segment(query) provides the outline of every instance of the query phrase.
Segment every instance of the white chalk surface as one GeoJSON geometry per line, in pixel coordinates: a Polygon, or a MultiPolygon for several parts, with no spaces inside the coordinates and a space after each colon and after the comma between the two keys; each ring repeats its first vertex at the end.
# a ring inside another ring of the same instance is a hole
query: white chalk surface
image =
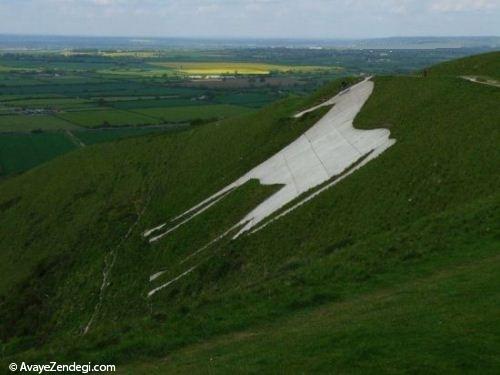
{"type": "MultiPolygon", "coordinates": [[[[374,90],[374,83],[368,78],[346,90],[324,103],[296,115],[297,118],[322,106],[333,105],[332,109],[314,125],[301,136],[272,157],[220,191],[178,216],[184,218],[179,224],[150,238],[150,242],[156,242],[180,226],[185,224],[214,204],[230,191],[253,179],[258,179],[262,185],[281,184],[282,188],[248,213],[235,227],[242,226],[236,237],[255,227],[281,208],[309,190],[352,168],[355,163],[365,156],[365,159],[353,169],[358,169],[379,155],[395,143],[387,129],[361,130],[353,128],[353,121],[374,90]]],[[[168,224],[161,224],[143,234],[148,237],[166,227],[168,224]]]]}

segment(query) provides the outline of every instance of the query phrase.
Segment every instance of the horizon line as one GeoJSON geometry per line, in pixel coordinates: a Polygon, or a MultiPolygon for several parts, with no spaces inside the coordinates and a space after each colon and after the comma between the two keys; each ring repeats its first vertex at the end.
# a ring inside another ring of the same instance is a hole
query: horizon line
{"type": "Polygon", "coordinates": [[[265,41],[355,41],[379,40],[388,39],[416,39],[423,38],[438,39],[442,38],[457,39],[492,38],[500,38],[500,35],[412,35],[398,35],[386,36],[364,37],[290,37],[268,36],[261,37],[241,36],[169,36],[125,35],[102,35],[68,34],[47,34],[25,33],[18,33],[0,32],[0,36],[25,37],[50,37],[73,38],[96,38],[94,39],[105,38],[132,39],[144,38],[147,39],[169,39],[192,40],[220,40],[235,41],[242,40],[265,41]]]}

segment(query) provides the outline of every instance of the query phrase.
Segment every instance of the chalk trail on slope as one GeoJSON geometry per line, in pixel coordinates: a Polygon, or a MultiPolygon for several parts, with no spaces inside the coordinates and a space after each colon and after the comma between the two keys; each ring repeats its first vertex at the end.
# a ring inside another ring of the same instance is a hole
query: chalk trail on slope
{"type": "Polygon", "coordinates": [[[184,277],[196,269],[197,266],[194,266],[189,269],[176,277],[154,289],[148,292],[148,298],[149,298],[159,291],[165,288],[175,282],[184,277]]]}
{"type": "Polygon", "coordinates": [[[480,80],[476,77],[470,76],[462,76],[462,78],[468,81],[479,84],[495,87],[500,88],[500,82],[492,79],[489,79],[485,81],[480,80]]]}

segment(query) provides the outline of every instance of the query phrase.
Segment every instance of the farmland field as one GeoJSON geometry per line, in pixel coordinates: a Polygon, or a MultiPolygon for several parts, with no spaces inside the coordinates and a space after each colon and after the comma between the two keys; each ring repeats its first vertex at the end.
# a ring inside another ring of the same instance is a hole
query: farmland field
{"type": "Polygon", "coordinates": [[[58,155],[65,153],[75,148],[73,142],[62,132],[54,132],[52,133],[28,134],[4,134],[0,136],[0,175],[8,175],[24,171],[53,158],[58,155]]]}
{"type": "MultiPolygon", "coordinates": [[[[244,88],[249,85],[255,85],[253,77],[241,75],[238,79],[227,80],[233,85],[206,87],[190,86],[190,80],[171,79],[178,71],[172,67],[160,67],[132,60],[136,58],[147,59],[156,57],[155,53],[127,54],[109,52],[97,56],[81,54],[53,55],[33,54],[0,56],[0,146],[1,175],[6,176],[22,172],[76,148],[102,142],[109,142],[128,137],[181,129],[193,122],[214,120],[247,113],[266,105],[291,93],[290,86],[278,84],[271,88],[263,81],[259,81],[262,87],[244,88]],[[158,71],[162,76],[165,71],[170,72],[167,78],[158,77],[158,71]],[[248,82],[242,86],[234,82],[248,82]]],[[[277,82],[294,80],[290,78],[271,77],[277,82]]],[[[256,70],[260,64],[239,64],[256,70]]],[[[271,64],[261,64],[260,68],[275,66],[271,64]]]]}
{"type": "Polygon", "coordinates": [[[75,129],[77,126],[63,119],[50,115],[35,115],[31,116],[23,115],[2,115],[0,118],[0,132],[27,132],[40,129],[45,130],[75,129]]]}
{"type": "Polygon", "coordinates": [[[261,63],[239,62],[169,62],[167,63],[155,63],[154,65],[167,68],[187,74],[192,75],[224,75],[231,74],[254,75],[266,75],[272,72],[288,73],[299,72],[307,73],[308,72],[334,70],[341,68],[320,66],[301,66],[279,65],[261,63]]]}
{"type": "Polygon", "coordinates": [[[133,113],[115,109],[102,108],[104,109],[69,112],[59,114],[58,117],[68,122],[78,126],[94,128],[95,127],[120,126],[135,126],[154,125],[160,122],[154,118],[137,113],[133,113]]]}
{"type": "Polygon", "coordinates": [[[95,105],[88,100],[83,99],[71,98],[64,98],[53,97],[51,98],[26,99],[12,100],[4,103],[9,107],[36,108],[48,108],[59,109],[74,108],[89,107],[95,105]]]}
{"type": "Polygon", "coordinates": [[[137,113],[157,118],[167,122],[180,122],[201,119],[213,119],[222,118],[239,115],[251,112],[251,109],[242,106],[228,105],[220,104],[222,105],[205,105],[168,108],[152,108],[136,110],[137,113]]]}
{"type": "Polygon", "coordinates": [[[286,97],[308,95],[324,83],[341,76],[391,72],[396,65],[403,72],[465,52],[446,50],[421,53],[394,51],[356,51],[273,48],[228,48],[204,50],[190,49],[75,49],[67,48],[51,50],[42,49],[25,51],[0,51],[0,162],[3,176],[22,172],[74,148],[99,142],[109,142],[126,137],[182,128],[194,123],[199,124],[252,112],[286,97]]]}
{"type": "Polygon", "coordinates": [[[111,104],[114,108],[127,110],[131,109],[144,108],[165,108],[191,106],[196,106],[204,103],[200,101],[187,98],[172,98],[168,99],[149,99],[141,100],[143,99],[116,101],[111,104]]]}
{"type": "Polygon", "coordinates": [[[89,129],[58,131],[35,133],[14,133],[0,134],[0,177],[20,173],[30,169],[38,165],[77,148],[104,142],[110,142],[125,138],[141,136],[149,134],[160,133],[185,129],[187,125],[171,125],[169,126],[131,128],[117,128],[97,130],[89,129]]]}

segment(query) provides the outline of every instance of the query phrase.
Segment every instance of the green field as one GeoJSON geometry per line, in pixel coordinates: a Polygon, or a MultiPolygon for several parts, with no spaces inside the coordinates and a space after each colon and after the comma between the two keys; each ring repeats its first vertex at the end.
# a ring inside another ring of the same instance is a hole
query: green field
{"type": "Polygon", "coordinates": [[[74,144],[62,133],[43,133],[39,134],[9,134],[0,136],[0,175],[8,175],[21,172],[52,159],[75,148],[74,144]]]}
{"type": "Polygon", "coordinates": [[[160,119],[163,122],[184,122],[199,119],[215,119],[242,115],[251,112],[251,109],[245,107],[221,104],[219,105],[203,105],[168,108],[159,108],[137,109],[134,110],[135,113],[141,114],[160,119]]]}
{"type": "Polygon", "coordinates": [[[14,100],[6,102],[5,101],[5,105],[10,107],[27,108],[43,108],[60,109],[88,107],[96,105],[88,100],[73,98],[41,98],[39,99],[28,99],[14,100]]]}
{"type": "MultiPolygon", "coordinates": [[[[214,89],[185,87],[176,79],[157,77],[148,59],[156,59],[159,54],[147,52],[125,53],[104,52],[97,55],[90,53],[78,54],[36,53],[0,55],[0,142],[4,145],[12,143],[15,147],[4,148],[4,157],[0,161],[5,163],[3,175],[22,172],[67,151],[67,134],[58,133],[59,130],[72,130],[73,134],[82,129],[125,127],[123,134],[137,135],[149,133],[153,129],[140,130],[127,128],[172,123],[190,122],[201,120],[219,119],[249,113],[249,108],[260,108],[289,93],[277,93],[277,89],[266,88],[245,92],[240,89],[214,89]],[[129,73],[125,78],[115,75],[125,70],[129,73]],[[46,142],[47,150],[42,150],[44,137],[52,140],[46,142]],[[52,133],[37,135],[19,134],[34,132],[52,133]],[[56,139],[64,146],[56,147],[56,139]],[[139,62],[136,58],[146,59],[139,62]],[[136,78],[134,72],[140,72],[136,78]]],[[[105,133],[81,132],[84,143],[92,144],[94,139],[110,141],[123,137],[116,131],[105,133]]],[[[71,137],[70,141],[78,145],[79,141],[71,137]]],[[[170,73],[175,73],[174,69],[166,68],[170,73]]]]}
{"type": "Polygon", "coordinates": [[[17,96],[32,97],[37,95],[50,96],[81,97],[80,98],[127,96],[155,96],[176,95],[180,94],[189,95],[195,95],[201,91],[187,88],[170,87],[166,85],[162,85],[152,81],[143,82],[142,80],[116,79],[113,81],[107,81],[106,76],[100,75],[96,75],[96,77],[101,77],[100,81],[88,83],[84,82],[77,84],[71,83],[62,84],[54,83],[50,80],[44,84],[40,82],[24,85],[16,85],[17,79],[12,86],[8,86],[0,87],[0,100],[2,95],[11,96],[17,96]]]}
{"type": "Polygon", "coordinates": [[[132,100],[112,102],[112,106],[117,109],[132,110],[139,109],[158,108],[162,107],[163,108],[170,107],[168,108],[176,107],[197,106],[205,104],[205,101],[195,100],[191,98],[170,98],[168,99],[154,99],[136,100],[132,100]]]}
{"type": "Polygon", "coordinates": [[[187,126],[163,126],[157,127],[120,128],[101,130],[73,130],[36,133],[10,133],[0,135],[0,176],[8,176],[24,172],[30,169],[46,162],[75,149],[84,146],[88,146],[99,143],[110,142],[125,138],[142,136],[149,134],[169,132],[179,130],[183,130],[187,126]]]}
{"type": "Polygon", "coordinates": [[[44,130],[75,129],[77,128],[77,126],[65,120],[52,115],[2,115],[0,118],[0,132],[28,132],[39,129],[44,130]]]}
{"type": "MultiPolygon", "coordinates": [[[[41,136],[21,134],[36,131],[50,132],[47,138],[60,139],[62,144],[67,144],[66,136],[56,133],[61,130],[77,131],[82,129],[125,127],[124,132],[140,134],[141,130],[128,128],[168,123],[201,122],[241,115],[263,107],[277,100],[313,87],[314,77],[324,77],[325,69],[309,70],[310,64],[288,64],[257,62],[243,62],[197,61],[207,55],[204,51],[193,51],[186,56],[185,52],[178,52],[186,58],[196,58],[196,62],[187,62],[187,67],[194,69],[226,70],[237,68],[242,80],[255,79],[244,75],[273,71],[274,78],[278,80],[280,75],[295,80],[293,74],[302,76],[305,68],[313,78],[297,87],[284,85],[265,86],[249,89],[246,84],[217,87],[199,87],[191,85],[189,75],[170,65],[169,54],[164,51],[119,51],[115,50],[93,51],[65,51],[31,51],[0,53],[0,137],[9,132],[9,137],[0,140],[4,144],[15,138],[16,148],[9,148],[5,170],[15,173],[26,171],[26,166],[34,166],[62,153],[66,148],[53,146],[52,142],[46,142],[48,150],[38,151],[35,147],[42,147],[41,136]],[[32,151],[13,154],[15,149],[32,151]]],[[[113,141],[118,133],[81,133],[89,142],[95,137],[113,141]]],[[[79,142],[70,136],[72,143],[79,142]]],[[[149,133],[151,128],[143,132],[149,133]]]]}
{"type": "Polygon", "coordinates": [[[256,108],[260,108],[268,103],[272,102],[280,98],[273,93],[262,91],[252,91],[248,90],[246,91],[235,92],[225,93],[219,93],[215,96],[215,100],[220,103],[226,104],[237,105],[256,108]]]}
{"type": "Polygon", "coordinates": [[[102,108],[98,110],[91,110],[68,112],[58,114],[58,117],[65,121],[79,126],[91,128],[99,127],[120,126],[137,126],[154,125],[160,122],[149,116],[142,115],[139,113],[133,113],[126,111],[108,108],[102,108]]]}
{"type": "Polygon", "coordinates": [[[135,137],[150,134],[187,129],[187,125],[167,125],[169,126],[149,127],[125,128],[121,128],[101,130],[89,130],[72,132],[76,137],[86,145],[92,145],[98,143],[115,141],[116,140],[131,137],[135,137]]]}

